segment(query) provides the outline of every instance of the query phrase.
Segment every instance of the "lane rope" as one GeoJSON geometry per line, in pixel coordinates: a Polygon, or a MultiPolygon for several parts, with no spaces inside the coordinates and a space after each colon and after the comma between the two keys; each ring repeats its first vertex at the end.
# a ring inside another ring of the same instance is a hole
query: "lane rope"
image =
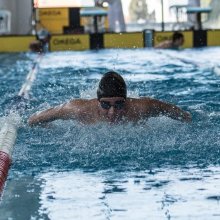
{"type": "MultiPolygon", "coordinates": [[[[7,177],[11,162],[12,162],[12,155],[17,135],[17,131],[20,125],[21,121],[21,111],[20,113],[16,113],[10,112],[6,119],[5,123],[0,131],[0,198],[1,198],[7,177]]],[[[23,84],[18,94],[18,95],[21,99],[20,100],[21,102],[24,98],[28,98],[28,95],[32,85],[36,77],[36,75],[38,71],[39,65],[43,57],[43,54],[39,54],[39,55],[34,64],[32,68],[29,72],[24,83],[23,84]]]]}

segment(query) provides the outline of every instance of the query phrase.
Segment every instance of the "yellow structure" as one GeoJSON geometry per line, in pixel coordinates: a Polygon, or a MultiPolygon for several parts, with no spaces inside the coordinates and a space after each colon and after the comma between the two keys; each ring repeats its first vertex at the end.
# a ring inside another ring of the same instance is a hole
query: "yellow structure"
{"type": "Polygon", "coordinates": [[[29,51],[29,47],[30,43],[37,39],[36,38],[35,36],[3,36],[5,37],[0,37],[0,52],[24,52],[29,51]]]}
{"type": "Polygon", "coordinates": [[[220,46],[220,30],[215,30],[217,31],[208,31],[207,36],[207,46],[220,46]]]}
{"type": "Polygon", "coordinates": [[[143,48],[144,46],[143,33],[141,32],[137,33],[109,33],[104,34],[104,48],[143,48]]]}
{"type": "Polygon", "coordinates": [[[36,24],[40,27],[37,28],[44,28],[48,30],[51,34],[64,34],[64,27],[78,27],[82,26],[89,27],[90,31],[92,28],[90,27],[94,26],[94,16],[95,16],[99,17],[97,18],[98,26],[103,26],[103,30],[107,30],[108,26],[108,20],[106,16],[100,15],[100,16],[96,13],[100,13],[100,10],[105,10],[107,15],[107,8],[103,9],[102,8],[98,10],[98,8],[92,7],[90,8],[92,9],[80,8],[38,8],[36,11],[36,20],[39,22],[36,24]],[[87,11],[94,12],[89,15],[84,16],[81,12],[86,11],[87,11]]]}
{"type": "MultiPolygon", "coordinates": [[[[112,48],[132,48],[130,49],[149,47],[146,43],[147,36],[146,31],[142,32],[119,33],[115,33],[81,34],[55,34],[57,35],[52,34],[50,40],[49,51],[77,51],[93,49],[112,48]]],[[[180,32],[184,35],[185,40],[183,48],[188,48],[210,46],[220,46],[220,30],[216,30],[212,31],[184,31],[180,32]]],[[[29,51],[29,45],[34,41],[36,41],[36,37],[32,35],[30,36],[0,36],[0,52],[24,52],[29,51]]],[[[164,41],[172,39],[173,32],[152,32],[151,37],[153,38],[150,47],[159,44],[164,41]]]]}
{"type": "Polygon", "coordinates": [[[63,27],[65,26],[69,26],[69,9],[67,8],[40,8],[42,9],[37,9],[37,21],[39,22],[39,26],[47,29],[50,33],[55,34],[63,34],[63,27]]]}

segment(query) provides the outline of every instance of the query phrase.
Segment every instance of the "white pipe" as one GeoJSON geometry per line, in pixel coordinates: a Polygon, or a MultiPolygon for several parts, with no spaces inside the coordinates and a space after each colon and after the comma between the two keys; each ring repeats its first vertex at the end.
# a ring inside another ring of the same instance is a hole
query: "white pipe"
{"type": "Polygon", "coordinates": [[[20,96],[27,97],[28,94],[31,88],[32,84],[36,77],[38,65],[42,58],[42,55],[39,55],[39,56],[33,67],[28,74],[26,78],[26,80],[19,92],[18,95],[20,96]]]}

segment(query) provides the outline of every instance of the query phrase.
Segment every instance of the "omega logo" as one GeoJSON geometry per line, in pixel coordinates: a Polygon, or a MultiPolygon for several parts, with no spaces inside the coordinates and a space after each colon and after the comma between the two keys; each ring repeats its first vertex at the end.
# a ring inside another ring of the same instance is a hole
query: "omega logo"
{"type": "Polygon", "coordinates": [[[158,42],[160,42],[170,40],[172,39],[172,36],[159,36],[156,38],[158,42]]]}
{"type": "Polygon", "coordinates": [[[61,15],[61,12],[57,10],[52,10],[54,11],[45,11],[41,12],[43,11],[40,12],[40,16],[56,16],[61,15]]]}
{"type": "Polygon", "coordinates": [[[73,45],[77,44],[81,44],[81,42],[79,38],[75,39],[77,38],[73,39],[75,38],[68,38],[70,39],[67,38],[65,39],[54,39],[53,42],[54,45],[63,45],[61,44],[66,45],[71,45],[69,44],[73,45]]]}

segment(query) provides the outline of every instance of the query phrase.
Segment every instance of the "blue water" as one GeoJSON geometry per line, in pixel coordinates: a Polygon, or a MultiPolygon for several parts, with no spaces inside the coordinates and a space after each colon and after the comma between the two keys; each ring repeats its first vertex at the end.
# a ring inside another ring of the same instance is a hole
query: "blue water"
{"type": "MultiPolygon", "coordinates": [[[[29,104],[22,120],[13,154],[13,163],[10,170],[6,187],[0,206],[0,220],[11,219],[127,219],[220,219],[220,81],[220,77],[214,69],[219,66],[220,48],[192,49],[182,51],[154,50],[141,49],[135,50],[108,50],[84,52],[60,52],[47,54],[41,62],[39,71],[31,91],[29,104]],[[35,112],[64,102],[76,98],[94,98],[96,94],[96,88],[100,78],[107,70],[114,70],[120,72],[125,79],[128,86],[128,94],[132,97],[148,96],[175,104],[184,109],[191,112],[193,119],[192,123],[186,124],[164,117],[153,118],[138,125],[129,124],[112,126],[105,124],[83,126],[74,121],[57,121],[52,123],[49,128],[36,127],[30,128],[26,122],[28,117],[35,112]]],[[[10,102],[18,92],[37,56],[33,54],[0,54],[0,107],[0,123],[7,119],[6,115],[10,107],[10,102]]]]}

